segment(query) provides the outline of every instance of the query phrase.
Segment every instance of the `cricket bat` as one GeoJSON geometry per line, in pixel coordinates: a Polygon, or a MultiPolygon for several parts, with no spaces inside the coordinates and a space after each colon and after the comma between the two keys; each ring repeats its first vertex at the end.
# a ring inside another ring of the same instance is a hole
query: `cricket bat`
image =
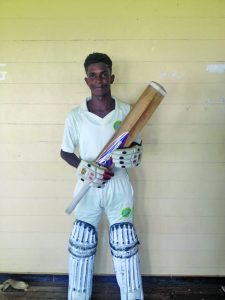
{"type": "MultiPolygon", "coordinates": [[[[104,148],[98,156],[95,161],[99,164],[106,167],[110,167],[112,163],[111,155],[114,150],[120,148],[129,147],[143,128],[150,118],[166,94],[165,89],[161,85],[157,83],[152,81],[146,88],[120,126],[116,131],[104,148]]],[[[76,206],[89,189],[90,185],[86,183],[83,183],[83,186],[75,196],[73,200],[66,210],[66,213],[69,214],[74,210],[76,206]]]]}

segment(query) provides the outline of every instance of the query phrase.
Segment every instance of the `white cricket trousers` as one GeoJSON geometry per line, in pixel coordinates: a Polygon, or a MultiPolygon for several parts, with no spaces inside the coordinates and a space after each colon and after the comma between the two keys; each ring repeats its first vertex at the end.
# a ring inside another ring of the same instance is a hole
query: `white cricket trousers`
{"type": "MultiPolygon", "coordinates": [[[[105,212],[110,225],[109,240],[117,281],[120,288],[120,294],[121,300],[144,300],[143,294],[138,249],[138,239],[133,224],[133,189],[130,183],[126,170],[118,170],[113,178],[109,180],[104,188],[91,188],[79,203],[76,208],[76,219],[69,241],[69,277],[68,300],[90,300],[92,291],[92,281],[94,270],[94,261],[97,247],[98,237],[97,230],[103,212],[105,212]]],[[[78,182],[75,191],[79,189],[83,182],[78,182]]]]}

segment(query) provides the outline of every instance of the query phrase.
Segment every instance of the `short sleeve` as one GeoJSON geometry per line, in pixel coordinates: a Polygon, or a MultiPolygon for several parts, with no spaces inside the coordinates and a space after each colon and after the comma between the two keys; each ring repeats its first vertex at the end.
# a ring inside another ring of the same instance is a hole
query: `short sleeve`
{"type": "Polygon", "coordinates": [[[63,138],[62,142],[61,149],[66,152],[70,153],[74,153],[75,150],[78,144],[78,131],[75,120],[74,119],[71,114],[65,119],[64,130],[63,138]]]}

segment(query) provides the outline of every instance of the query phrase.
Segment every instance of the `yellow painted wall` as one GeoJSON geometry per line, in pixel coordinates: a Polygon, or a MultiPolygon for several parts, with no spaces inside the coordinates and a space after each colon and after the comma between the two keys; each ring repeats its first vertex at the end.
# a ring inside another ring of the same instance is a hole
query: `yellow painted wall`
{"type": "MultiPolygon", "coordinates": [[[[225,0],[139,0],[94,1],[58,0],[0,0],[0,272],[67,273],[67,241],[74,217],[65,215],[64,210],[70,201],[75,181],[74,170],[60,159],[59,152],[62,136],[64,119],[71,108],[80,103],[89,92],[84,83],[83,59],[92,51],[106,52],[113,58],[116,77],[112,92],[122,100],[133,103],[151,79],[159,82],[168,90],[168,95],[143,131],[144,153],[142,166],[130,172],[137,199],[135,221],[141,244],[142,274],[172,275],[225,275],[225,69],[225,0]]],[[[95,273],[113,273],[108,242],[108,224],[104,219],[100,228],[101,241],[98,248],[95,273]]]]}

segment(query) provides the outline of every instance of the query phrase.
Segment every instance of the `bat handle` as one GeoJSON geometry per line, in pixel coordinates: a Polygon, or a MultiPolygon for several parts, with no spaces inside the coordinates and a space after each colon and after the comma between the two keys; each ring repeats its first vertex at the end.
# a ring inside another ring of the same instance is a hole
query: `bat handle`
{"type": "Polygon", "coordinates": [[[86,194],[90,187],[90,185],[86,183],[84,183],[81,188],[74,197],[72,202],[70,204],[65,211],[67,214],[71,214],[71,213],[75,208],[85,194],[86,194]]]}
{"type": "MultiPolygon", "coordinates": [[[[111,157],[113,150],[114,150],[122,146],[125,142],[128,136],[128,132],[125,132],[115,140],[112,142],[110,144],[107,149],[106,153],[101,154],[95,161],[102,165],[106,167],[108,167],[112,164],[111,157]],[[100,163],[99,160],[99,157],[104,160],[100,163]]],[[[71,214],[71,213],[75,208],[82,198],[86,193],[89,189],[90,185],[85,183],[84,183],[80,190],[77,193],[74,197],[73,201],[70,204],[65,211],[67,214],[71,214]]]]}

